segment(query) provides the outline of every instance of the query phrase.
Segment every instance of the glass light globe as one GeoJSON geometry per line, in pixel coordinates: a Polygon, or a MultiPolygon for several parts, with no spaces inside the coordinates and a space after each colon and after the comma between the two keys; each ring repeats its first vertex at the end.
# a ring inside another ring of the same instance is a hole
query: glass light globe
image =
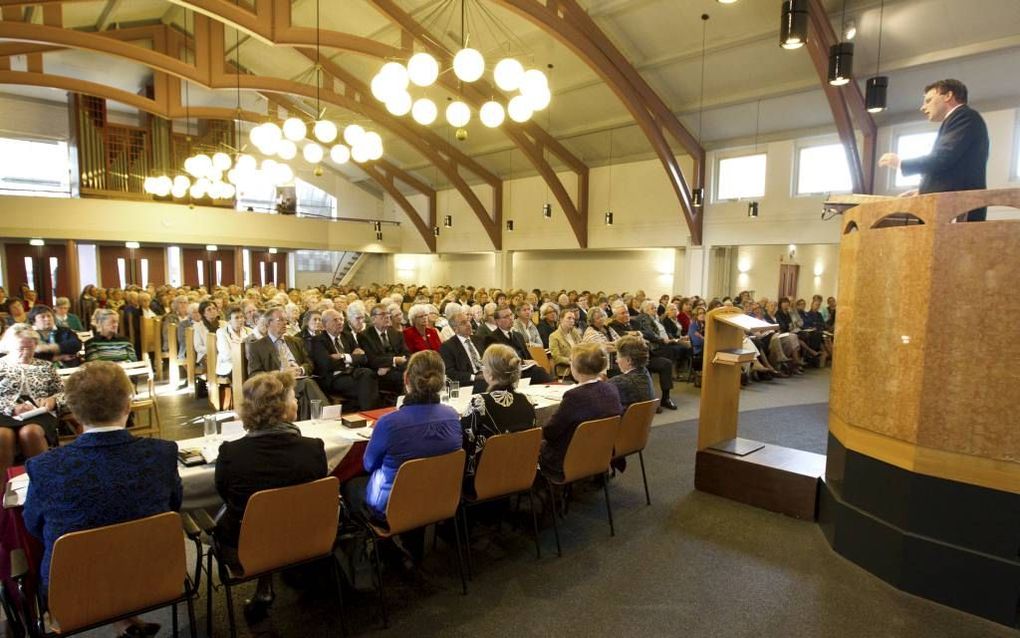
{"type": "Polygon", "coordinates": [[[470,120],[471,114],[470,108],[464,102],[458,101],[454,101],[447,106],[446,113],[446,117],[447,121],[450,125],[458,128],[467,125],[470,120]]]}
{"type": "Polygon", "coordinates": [[[348,145],[352,147],[358,143],[365,133],[365,129],[361,126],[357,124],[352,124],[345,127],[343,135],[344,140],[348,145]]]}
{"type": "Polygon", "coordinates": [[[226,177],[228,182],[235,185],[239,184],[242,180],[242,174],[237,168],[233,168],[227,172],[226,177]]]}
{"type": "Polygon", "coordinates": [[[187,177],[182,175],[179,175],[173,178],[173,188],[181,188],[186,189],[190,187],[190,181],[187,177]]]}
{"type": "Polygon", "coordinates": [[[394,93],[407,90],[409,82],[408,70],[402,65],[396,62],[385,63],[378,74],[386,78],[386,83],[394,93]]]}
{"type": "Polygon", "coordinates": [[[276,154],[282,159],[287,160],[291,160],[296,156],[297,150],[296,144],[292,141],[288,139],[285,139],[280,141],[276,150],[276,154]]]}
{"type": "Polygon", "coordinates": [[[369,159],[374,160],[378,160],[382,158],[384,149],[383,148],[381,141],[377,144],[374,144],[368,149],[369,159]]]}
{"type": "Polygon", "coordinates": [[[480,52],[471,48],[463,48],[454,56],[453,65],[454,73],[460,79],[465,82],[473,82],[479,79],[484,72],[485,65],[484,58],[480,52]]]}
{"type": "Polygon", "coordinates": [[[211,172],[213,165],[212,160],[208,155],[202,154],[194,156],[194,160],[193,165],[196,172],[197,176],[201,176],[211,172]]]}
{"type": "Polygon", "coordinates": [[[385,102],[393,95],[395,87],[389,82],[389,78],[381,74],[377,74],[372,80],[370,86],[372,94],[378,101],[385,102]]]}
{"type": "Polygon", "coordinates": [[[233,199],[236,193],[236,190],[234,186],[230,184],[224,184],[221,192],[223,199],[233,199]]]}
{"type": "Polygon", "coordinates": [[[543,88],[548,89],[548,82],[547,78],[543,72],[537,69],[531,69],[526,71],[522,77],[520,84],[520,91],[524,94],[528,94],[534,91],[543,88]]]}
{"type": "Polygon", "coordinates": [[[235,168],[242,173],[255,171],[257,167],[256,159],[252,156],[247,154],[242,154],[237,159],[235,168]]]}
{"type": "Polygon", "coordinates": [[[261,124],[253,127],[249,132],[249,139],[256,147],[260,147],[265,139],[265,130],[261,124]]]}
{"type": "Polygon", "coordinates": [[[479,118],[486,127],[491,128],[495,128],[501,125],[505,118],[505,111],[501,104],[494,101],[489,101],[482,105],[479,112],[479,118]]]}
{"type": "Polygon", "coordinates": [[[426,126],[431,124],[437,119],[438,111],[436,104],[431,99],[425,98],[420,98],[414,102],[411,113],[414,120],[418,123],[426,126]]]}
{"type": "Polygon", "coordinates": [[[291,117],[286,120],[283,125],[283,135],[289,140],[296,142],[300,141],[305,138],[307,131],[307,127],[303,121],[295,117],[291,117]]]}
{"type": "Polygon", "coordinates": [[[190,187],[189,192],[190,196],[195,199],[200,199],[205,197],[206,193],[205,189],[197,182],[190,187]]]}
{"type": "Polygon", "coordinates": [[[407,91],[402,91],[394,95],[385,103],[387,110],[392,114],[396,116],[402,116],[407,114],[412,109],[412,99],[410,95],[407,91]]]}
{"type": "Polygon", "coordinates": [[[383,144],[381,136],[373,131],[366,133],[362,143],[371,159],[379,159],[382,155],[383,144]]]}
{"type": "Polygon", "coordinates": [[[337,127],[332,121],[326,120],[320,120],[315,122],[313,129],[313,134],[317,140],[325,144],[330,144],[336,139],[338,132],[337,127]]]}
{"type": "Polygon", "coordinates": [[[211,199],[220,199],[221,195],[221,182],[212,182],[208,188],[207,193],[211,199]]]}
{"type": "Polygon", "coordinates": [[[273,155],[277,153],[281,144],[288,141],[284,138],[268,138],[260,148],[259,146],[261,152],[266,155],[273,155]]]}
{"type": "Polygon", "coordinates": [[[545,109],[549,104],[551,100],[551,92],[548,87],[534,87],[527,93],[523,94],[528,103],[534,111],[539,111],[545,109]]]}
{"type": "Polygon", "coordinates": [[[283,185],[293,180],[294,176],[292,169],[286,164],[277,164],[274,168],[271,174],[272,181],[277,185],[283,185]]]}
{"type": "Polygon", "coordinates": [[[346,146],[342,144],[336,144],[330,150],[330,159],[337,164],[345,164],[350,160],[351,154],[350,149],[346,146]]]}
{"type": "Polygon", "coordinates": [[[364,163],[371,160],[371,155],[370,150],[366,148],[364,144],[356,146],[352,149],[352,157],[355,162],[360,163],[364,163]]]}
{"type": "Polygon", "coordinates": [[[217,152],[212,157],[212,162],[214,167],[221,172],[227,170],[231,167],[232,163],[230,156],[222,152],[217,152]]]}
{"type": "Polygon", "coordinates": [[[261,164],[261,171],[268,173],[272,171],[277,164],[276,160],[270,159],[265,159],[261,164]]]}
{"type": "Polygon", "coordinates": [[[278,141],[284,136],[279,126],[272,122],[265,122],[262,126],[264,136],[267,141],[273,140],[274,141],[278,141]]]}
{"type": "Polygon", "coordinates": [[[510,118],[514,121],[520,123],[526,122],[531,118],[533,111],[526,97],[522,95],[518,95],[511,99],[507,108],[507,112],[510,118]]]}
{"type": "Polygon", "coordinates": [[[157,186],[162,197],[167,195],[173,187],[173,181],[168,176],[164,175],[157,178],[156,183],[157,186]]]}
{"type": "Polygon", "coordinates": [[[143,188],[144,192],[151,194],[154,192],[154,186],[155,178],[150,176],[151,177],[146,177],[143,183],[143,188]]]}
{"type": "Polygon", "coordinates": [[[525,72],[523,65],[515,59],[511,58],[506,58],[497,63],[494,69],[494,79],[498,87],[505,91],[514,91],[518,89],[525,72]]]}
{"type": "Polygon", "coordinates": [[[407,65],[407,69],[410,81],[416,85],[422,87],[426,87],[432,85],[438,77],[439,69],[439,65],[435,58],[429,54],[424,52],[420,52],[413,55],[409,60],[407,65]]]}
{"type": "Polygon", "coordinates": [[[171,194],[174,198],[179,199],[185,197],[188,191],[188,186],[181,188],[175,184],[171,190],[171,194]]]}
{"type": "Polygon", "coordinates": [[[220,171],[214,169],[207,173],[206,178],[211,182],[222,181],[223,173],[220,171]]]}
{"type": "Polygon", "coordinates": [[[306,144],[302,150],[302,154],[305,160],[310,163],[316,164],[322,161],[324,154],[323,148],[318,144],[314,142],[306,144]]]}

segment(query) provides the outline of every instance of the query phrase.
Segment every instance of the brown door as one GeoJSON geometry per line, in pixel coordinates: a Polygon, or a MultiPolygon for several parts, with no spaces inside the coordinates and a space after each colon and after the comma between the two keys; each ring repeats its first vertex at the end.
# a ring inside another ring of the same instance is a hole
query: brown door
{"type": "Polygon", "coordinates": [[[799,265],[791,264],[781,264],[780,269],[779,298],[788,297],[792,300],[795,300],[798,286],[799,270],[799,265]]]}
{"type": "Polygon", "coordinates": [[[282,284],[287,287],[287,254],[283,252],[272,254],[267,251],[259,251],[251,250],[251,277],[253,285],[263,286],[268,284],[277,285],[282,284]]]}
{"type": "Polygon", "coordinates": [[[129,285],[145,286],[149,283],[160,285],[165,284],[165,247],[144,247],[136,249],[129,249],[122,246],[110,245],[98,246],[101,281],[103,287],[121,287],[129,285]]]}
{"type": "Polygon", "coordinates": [[[219,248],[216,252],[207,251],[203,248],[183,248],[182,253],[184,280],[185,284],[192,287],[203,285],[208,289],[218,285],[226,286],[236,283],[234,268],[235,257],[233,248],[219,248]]]}
{"type": "Polygon", "coordinates": [[[52,245],[34,246],[27,244],[6,244],[6,260],[8,272],[9,296],[21,296],[20,287],[25,283],[36,292],[38,302],[52,306],[57,296],[76,297],[71,291],[67,266],[66,243],[60,242],[52,245]]]}

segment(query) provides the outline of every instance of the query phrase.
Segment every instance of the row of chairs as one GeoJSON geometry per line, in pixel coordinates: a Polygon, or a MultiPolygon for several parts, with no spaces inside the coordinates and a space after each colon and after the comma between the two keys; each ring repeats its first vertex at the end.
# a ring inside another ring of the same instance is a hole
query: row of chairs
{"type": "MultiPolygon", "coordinates": [[[[48,600],[36,599],[34,609],[24,607],[20,614],[32,635],[63,636],[80,633],[131,616],[168,606],[172,608],[173,636],[178,636],[177,605],[186,604],[192,638],[197,634],[193,603],[201,587],[204,531],[210,549],[204,554],[206,574],[207,633],[212,636],[213,561],[224,590],[231,638],[236,637],[233,589],[242,583],[298,565],[321,561],[328,562],[335,582],[341,635],[345,633],[340,568],[334,553],[341,518],[337,478],[329,477],[307,484],[261,491],[250,498],[242,521],[236,558],[226,559],[212,532],[214,524],[204,511],[181,515],[172,513],[65,535],[53,547],[48,600]],[[196,543],[196,561],[193,575],[187,572],[184,536],[196,543]],[[59,631],[47,634],[42,620],[45,612],[59,631]]],[[[537,557],[542,557],[533,489],[542,431],[535,429],[489,437],[476,473],[473,494],[462,495],[465,451],[405,462],[397,472],[386,511],[387,525],[368,524],[373,546],[376,585],[383,624],[388,625],[378,540],[446,521],[453,521],[462,591],[467,594],[467,577],[473,572],[467,509],[478,504],[527,493],[531,505],[537,557]]],[[[655,400],[631,405],[623,416],[584,422],[576,430],[565,457],[563,480],[546,479],[553,494],[553,517],[558,555],[562,555],[557,519],[560,514],[555,490],[587,478],[602,477],[611,534],[615,536],[606,477],[611,459],[639,455],[646,498],[650,502],[642,452],[650,435],[655,400]]],[[[12,551],[12,571],[24,594],[27,570],[21,550],[12,551]]]]}

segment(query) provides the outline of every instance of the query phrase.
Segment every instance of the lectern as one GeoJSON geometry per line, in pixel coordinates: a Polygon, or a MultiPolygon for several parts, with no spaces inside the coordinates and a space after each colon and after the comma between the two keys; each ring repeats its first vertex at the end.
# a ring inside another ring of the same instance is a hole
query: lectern
{"type": "Polygon", "coordinates": [[[825,469],[825,456],[738,437],[738,423],[740,384],[740,365],[753,360],[758,353],[754,350],[743,351],[742,346],[746,332],[776,330],[778,326],[748,316],[739,308],[723,306],[707,313],[706,321],[695,484],[697,489],[800,518],[814,520],[817,500],[818,482],[825,469]]]}

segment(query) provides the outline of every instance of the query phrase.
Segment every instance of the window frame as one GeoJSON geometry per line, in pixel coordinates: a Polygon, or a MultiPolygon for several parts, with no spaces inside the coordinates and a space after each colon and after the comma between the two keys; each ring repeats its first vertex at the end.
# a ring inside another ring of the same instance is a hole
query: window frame
{"type": "Polygon", "coordinates": [[[76,179],[73,173],[73,163],[71,159],[71,145],[68,139],[52,137],[46,137],[35,135],[18,134],[11,132],[0,132],[0,138],[20,142],[39,143],[57,145],[63,144],[66,155],[67,181],[67,190],[14,189],[6,188],[0,184],[0,195],[9,196],[67,198],[76,197],[76,179]]]}
{"type": "Polygon", "coordinates": [[[827,136],[798,140],[794,147],[794,155],[792,163],[790,193],[791,199],[806,198],[815,198],[829,194],[847,194],[853,192],[853,178],[850,172],[849,160],[847,157],[847,167],[850,179],[850,186],[848,190],[810,192],[800,193],[799,188],[801,164],[801,151],[812,148],[838,145],[842,146],[842,140],[835,136],[827,136]]]}
{"type": "Polygon", "coordinates": [[[768,195],[768,177],[769,155],[767,147],[759,149],[752,146],[746,146],[722,151],[716,153],[713,164],[713,171],[711,183],[711,203],[723,203],[762,200],[768,195]],[[725,160],[757,156],[765,156],[765,171],[762,194],[735,198],[719,198],[719,192],[721,173],[721,164],[725,160]]]}

